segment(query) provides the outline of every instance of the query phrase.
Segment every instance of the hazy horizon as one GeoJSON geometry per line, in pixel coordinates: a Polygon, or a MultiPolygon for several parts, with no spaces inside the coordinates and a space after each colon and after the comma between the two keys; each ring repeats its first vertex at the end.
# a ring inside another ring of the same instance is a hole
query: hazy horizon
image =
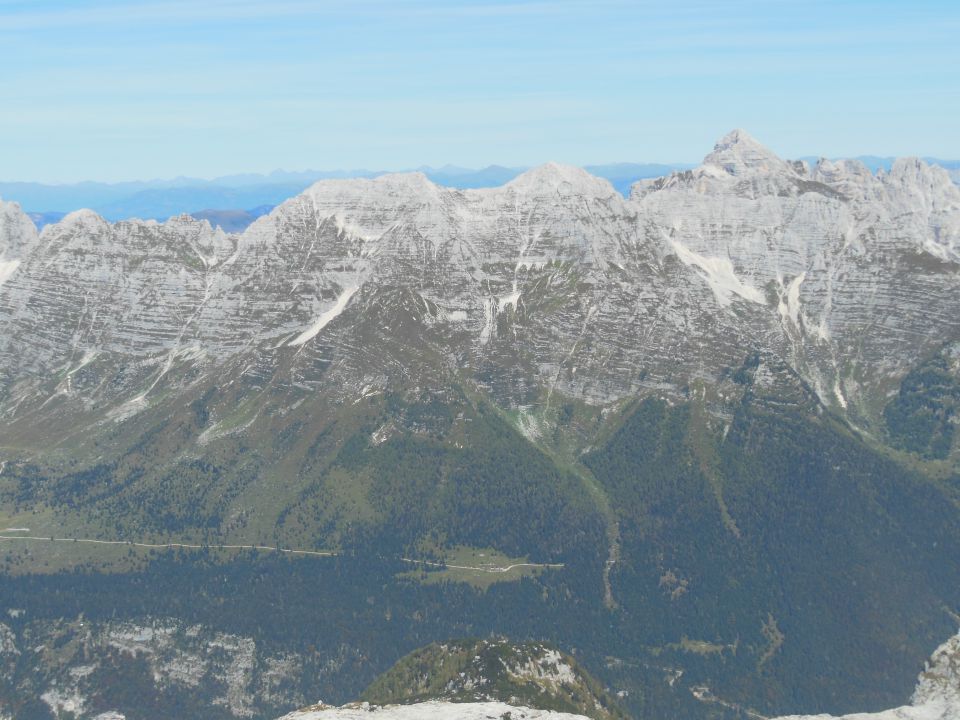
{"type": "Polygon", "coordinates": [[[960,64],[960,8],[949,2],[766,2],[743,0],[722,4],[683,0],[669,4],[615,0],[504,1],[372,0],[322,2],[243,0],[144,2],[87,2],[0,0],[0,62],[12,69],[0,81],[5,101],[0,116],[1,175],[27,182],[123,181],[131,178],[214,177],[286,167],[399,169],[422,166],[532,166],[550,160],[576,165],[640,158],[646,163],[696,163],[725,131],[742,126],[783,157],[875,154],[960,158],[960,141],[954,122],[960,108],[956,69],[960,64]]]}
{"type": "MultiPolygon", "coordinates": [[[[424,171],[431,172],[451,172],[478,173],[491,169],[500,169],[521,172],[559,160],[546,159],[530,165],[492,163],[471,167],[450,163],[439,165],[422,165],[387,168],[359,167],[337,167],[275,168],[264,171],[238,171],[233,173],[201,176],[179,174],[171,176],[139,177],[125,177],[107,180],[88,178],[64,181],[48,181],[40,179],[25,179],[13,177],[0,177],[0,184],[31,184],[55,187],[85,184],[120,185],[135,184],[176,183],[187,181],[214,184],[220,181],[258,177],[270,182],[281,182],[293,176],[308,176],[314,174],[335,175],[345,178],[424,171]]],[[[779,154],[784,160],[810,160],[824,156],[831,160],[844,159],[866,159],[891,162],[899,157],[918,157],[928,163],[939,164],[960,165],[960,159],[952,157],[938,157],[914,154],[897,155],[877,153],[825,155],[809,153],[794,157],[779,154]]],[[[612,160],[608,162],[560,163],[588,169],[592,167],[636,166],[697,167],[704,161],[702,157],[694,160],[674,161],[612,160]]]]}

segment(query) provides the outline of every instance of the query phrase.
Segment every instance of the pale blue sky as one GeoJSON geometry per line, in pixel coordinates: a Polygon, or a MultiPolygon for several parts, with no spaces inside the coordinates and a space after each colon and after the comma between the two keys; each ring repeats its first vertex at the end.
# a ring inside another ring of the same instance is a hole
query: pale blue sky
{"type": "Polygon", "coordinates": [[[531,165],[550,160],[579,164],[619,161],[698,161],[727,130],[742,126],[782,155],[916,154],[960,159],[960,1],[633,0],[480,1],[398,0],[201,0],[72,2],[0,0],[0,179],[54,181],[133,179],[288,169],[359,167],[393,169],[422,165],[531,165]]]}

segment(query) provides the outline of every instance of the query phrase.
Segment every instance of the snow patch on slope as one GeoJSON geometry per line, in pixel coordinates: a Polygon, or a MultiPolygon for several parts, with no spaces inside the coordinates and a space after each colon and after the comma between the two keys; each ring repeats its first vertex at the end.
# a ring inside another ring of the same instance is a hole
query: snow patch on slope
{"type": "Polygon", "coordinates": [[[837,400],[841,407],[845,410],[847,409],[848,405],[847,401],[843,394],[841,384],[839,376],[835,381],[834,386],[834,394],[837,400]]]}
{"type": "Polygon", "coordinates": [[[20,265],[20,260],[10,260],[8,261],[0,260],[0,286],[8,279],[9,279],[20,265]]]}
{"type": "Polygon", "coordinates": [[[372,235],[366,232],[358,225],[345,217],[342,212],[338,212],[333,217],[334,224],[339,233],[359,239],[365,242],[370,242],[377,239],[377,235],[372,235]]]}
{"type": "Polygon", "coordinates": [[[781,297],[778,310],[785,324],[788,318],[793,326],[799,330],[800,302],[800,287],[806,277],[806,271],[791,280],[792,281],[786,287],[785,295],[781,297]]]}
{"type": "Polygon", "coordinates": [[[526,438],[532,442],[536,442],[540,437],[542,433],[539,421],[532,413],[529,406],[522,406],[518,408],[517,423],[517,428],[526,438]]]}
{"type": "Polygon", "coordinates": [[[745,283],[736,276],[732,262],[729,258],[713,257],[707,257],[695,252],[676,240],[671,239],[670,243],[675,253],[684,264],[698,268],[697,274],[709,285],[715,296],[719,305],[723,307],[730,305],[735,294],[749,301],[761,304],[766,303],[763,294],[757,289],[745,283]]]}
{"type": "Polygon", "coordinates": [[[481,331],[480,338],[480,344],[487,344],[495,329],[495,308],[494,301],[490,299],[483,300],[484,318],[484,325],[481,331]]]}
{"type": "Polygon", "coordinates": [[[359,288],[355,285],[347,288],[340,294],[332,307],[321,315],[319,317],[314,324],[289,343],[290,346],[297,346],[302,345],[312,339],[327,325],[343,312],[349,301],[359,288]]]}

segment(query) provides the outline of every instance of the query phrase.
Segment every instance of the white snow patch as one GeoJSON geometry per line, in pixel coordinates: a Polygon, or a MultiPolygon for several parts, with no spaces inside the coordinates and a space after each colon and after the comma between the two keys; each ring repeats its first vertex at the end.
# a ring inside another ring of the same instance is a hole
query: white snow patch
{"type": "Polygon", "coordinates": [[[541,437],[541,431],[540,424],[536,417],[531,413],[529,407],[524,406],[519,408],[517,418],[517,426],[520,432],[530,441],[535,442],[541,437]]]}
{"type": "Polygon", "coordinates": [[[290,346],[297,346],[302,345],[312,339],[329,323],[342,313],[349,301],[359,288],[356,286],[349,286],[338,297],[332,307],[321,315],[314,324],[289,343],[290,346]]]}
{"type": "Polygon", "coordinates": [[[732,301],[732,295],[735,294],[749,301],[761,304],[766,303],[763,294],[757,289],[741,281],[735,274],[732,262],[729,258],[709,257],[703,256],[691,250],[678,241],[671,239],[670,242],[679,259],[685,264],[699,269],[698,275],[709,285],[715,296],[719,305],[726,308],[732,301]]]}
{"type": "Polygon", "coordinates": [[[778,306],[778,310],[785,324],[788,319],[796,329],[800,329],[799,321],[800,313],[800,287],[806,277],[806,272],[804,272],[792,279],[786,287],[786,292],[781,298],[778,306]]]}
{"type": "Polygon", "coordinates": [[[480,338],[481,344],[486,344],[489,340],[495,329],[495,306],[493,300],[489,299],[483,300],[484,314],[484,326],[481,331],[480,338]]]}
{"type": "Polygon", "coordinates": [[[1,285],[12,276],[21,263],[21,260],[12,260],[8,261],[0,260],[0,285],[1,285]]]}
{"type": "Polygon", "coordinates": [[[845,410],[847,409],[848,405],[847,401],[843,395],[840,380],[841,379],[837,378],[834,384],[834,394],[841,407],[845,410]]]}
{"type": "Polygon", "coordinates": [[[98,354],[98,351],[91,349],[87,349],[81,358],[78,365],[67,372],[68,375],[73,375],[97,358],[98,354]]]}
{"type": "Polygon", "coordinates": [[[376,239],[376,236],[366,233],[361,227],[347,219],[342,215],[338,213],[333,216],[334,223],[339,232],[353,238],[359,239],[365,242],[369,242],[376,239]]]}

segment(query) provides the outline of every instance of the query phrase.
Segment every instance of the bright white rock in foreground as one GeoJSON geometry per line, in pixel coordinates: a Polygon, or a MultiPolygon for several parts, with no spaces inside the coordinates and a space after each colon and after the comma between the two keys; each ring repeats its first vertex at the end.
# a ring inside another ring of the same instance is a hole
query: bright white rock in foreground
{"type": "MultiPolygon", "coordinates": [[[[960,634],[953,637],[938,648],[931,657],[924,671],[920,674],[912,700],[913,704],[875,713],[861,713],[845,715],[835,720],[960,720],[960,634]]],[[[773,720],[830,720],[834,716],[824,715],[796,715],[778,718],[773,720]]]]}
{"type": "Polygon", "coordinates": [[[303,710],[286,715],[279,720],[366,720],[374,716],[378,720],[498,720],[508,714],[512,720],[589,720],[585,716],[567,713],[513,706],[500,702],[456,703],[440,701],[433,701],[423,703],[404,705],[378,706],[366,704],[351,704],[346,706],[303,710]]]}

